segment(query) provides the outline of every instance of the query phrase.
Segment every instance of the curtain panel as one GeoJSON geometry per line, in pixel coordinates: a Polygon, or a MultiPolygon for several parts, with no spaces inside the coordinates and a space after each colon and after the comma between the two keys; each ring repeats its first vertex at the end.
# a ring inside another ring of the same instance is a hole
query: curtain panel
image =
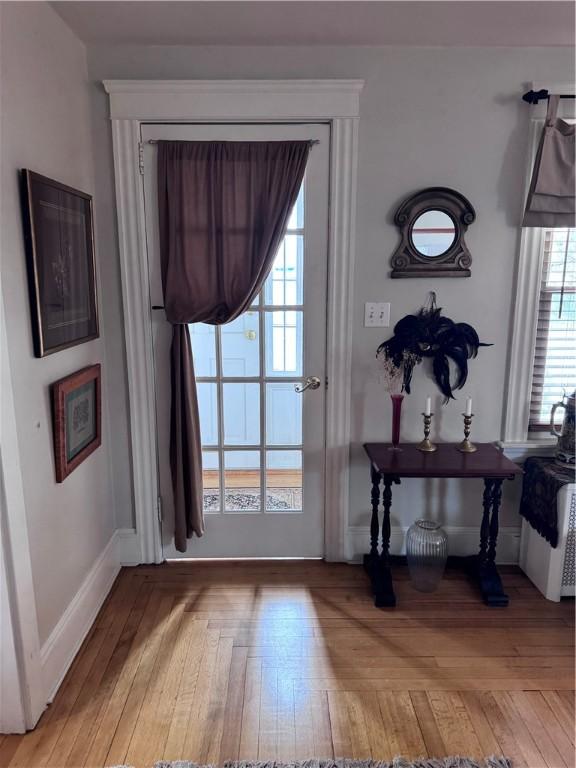
{"type": "Polygon", "coordinates": [[[303,179],[311,141],[243,142],[159,141],[158,146],[158,191],[160,254],[166,318],[173,326],[171,353],[171,388],[170,460],[175,511],[175,547],[183,553],[192,535],[202,536],[204,531],[201,439],[191,343],[188,324],[201,322],[218,325],[232,321],[250,306],[262,287],[283,237],[303,179]]]}
{"type": "Polygon", "coordinates": [[[559,95],[551,95],[549,99],[546,119],[536,156],[523,222],[523,227],[569,228],[575,226],[575,126],[557,118],[559,95]]]}

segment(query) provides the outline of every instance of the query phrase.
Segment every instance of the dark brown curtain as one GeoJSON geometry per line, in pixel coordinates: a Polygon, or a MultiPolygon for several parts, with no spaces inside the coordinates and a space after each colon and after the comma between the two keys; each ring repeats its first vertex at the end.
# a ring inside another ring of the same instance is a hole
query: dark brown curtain
{"type": "Polygon", "coordinates": [[[194,534],[201,536],[204,530],[200,427],[188,323],[202,322],[218,325],[235,319],[250,306],[268,274],[284,233],[303,178],[310,145],[308,141],[282,142],[200,142],[160,141],[158,145],[158,188],[160,249],[166,318],[173,326],[171,357],[172,394],[170,436],[171,465],[175,507],[175,547],[186,552],[187,540],[194,534]]]}

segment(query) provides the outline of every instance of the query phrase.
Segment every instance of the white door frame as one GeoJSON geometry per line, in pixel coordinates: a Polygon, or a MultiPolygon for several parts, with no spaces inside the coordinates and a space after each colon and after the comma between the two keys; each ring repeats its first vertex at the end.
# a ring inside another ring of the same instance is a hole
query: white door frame
{"type": "Polygon", "coordinates": [[[162,562],[161,536],[157,513],[158,486],[156,468],[154,372],[146,242],[140,126],[146,122],[327,122],[331,129],[328,282],[326,436],[325,559],[332,561],[346,560],[346,530],[348,522],[351,352],[352,322],[352,284],[354,260],[359,97],[364,84],[362,80],[312,80],[158,81],[106,80],[103,85],[110,97],[119,239],[130,407],[131,439],[137,539],[142,563],[162,562]]]}
{"type": "Polygon", "coordinates": [[[0,733],[22,733],[35,726],[45,708],[48,699],[43,676],[39,635],[21,468],[7,338],[3,296],[0,289],[0,433],[2,437],[0,449],[0,733]]]}

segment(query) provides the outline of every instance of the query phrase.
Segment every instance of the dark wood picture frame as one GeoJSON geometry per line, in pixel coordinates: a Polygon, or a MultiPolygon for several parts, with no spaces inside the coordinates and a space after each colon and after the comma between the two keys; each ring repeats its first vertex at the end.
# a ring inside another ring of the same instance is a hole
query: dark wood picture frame
{"type": "Polygon", "coordinates": [[[99,337],[99,329],[95,266],[92,203],[90,195],[28,170],[22,170],[22,201],[34,351],[37,358],[99,337]]]}
{"type": "Polygon", "coordinates": [[[400,231],[401,241],[391,259],[392,270],[390,274],[392,278],[431,277],[437,278],[446,277],[470,277],[472,258],[465,242],[464,236],[469,225],[475,221],[476,214],[472,205],[463,195],[453,189],[442,187],[433,187],[424,189],[404,200],[396,211],[394,222],[400,231]],[[446,214],[454,223],[454,239],[445,252],[435,256],[425,255],[419,252],[414,243],[412,236],[413,225],[421,215],[432,211],[446,214]]]}
{"type": "Polygon", "coordinates": [[[56,480],[60,483],[80,464],[101,445],[101,367],[99,363],[79,370],[74,373],[59,380],[52,384],[53,429],[55,457],[56,480]]]}

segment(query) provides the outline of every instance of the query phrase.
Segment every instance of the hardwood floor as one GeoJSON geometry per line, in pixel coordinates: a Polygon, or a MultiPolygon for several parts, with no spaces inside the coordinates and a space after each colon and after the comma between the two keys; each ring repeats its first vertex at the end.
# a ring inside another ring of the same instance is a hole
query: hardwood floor
{"type": "Polygon", "coordinates": [[[425,596],[413,591],[404,568],[395,569],[397,609],[375,610],[361,567],[308,562],[177,563],[123,570],[55,699],[34,731],[24,736],[0,737],[0,765],[14,767],[131,765],[140,768],[163,758],[215,763],[230,759],[280,759],[341,756],[388,759],[395,755],[422,756],[508,754],[516,768],[572,768],[574,764],[574,601],[551,604],[514,568],[504,573],[504,583],[512,601],[507,609],[484,608],[472,586],[459,573],[449,573],[436,593],[425,596]]]}

